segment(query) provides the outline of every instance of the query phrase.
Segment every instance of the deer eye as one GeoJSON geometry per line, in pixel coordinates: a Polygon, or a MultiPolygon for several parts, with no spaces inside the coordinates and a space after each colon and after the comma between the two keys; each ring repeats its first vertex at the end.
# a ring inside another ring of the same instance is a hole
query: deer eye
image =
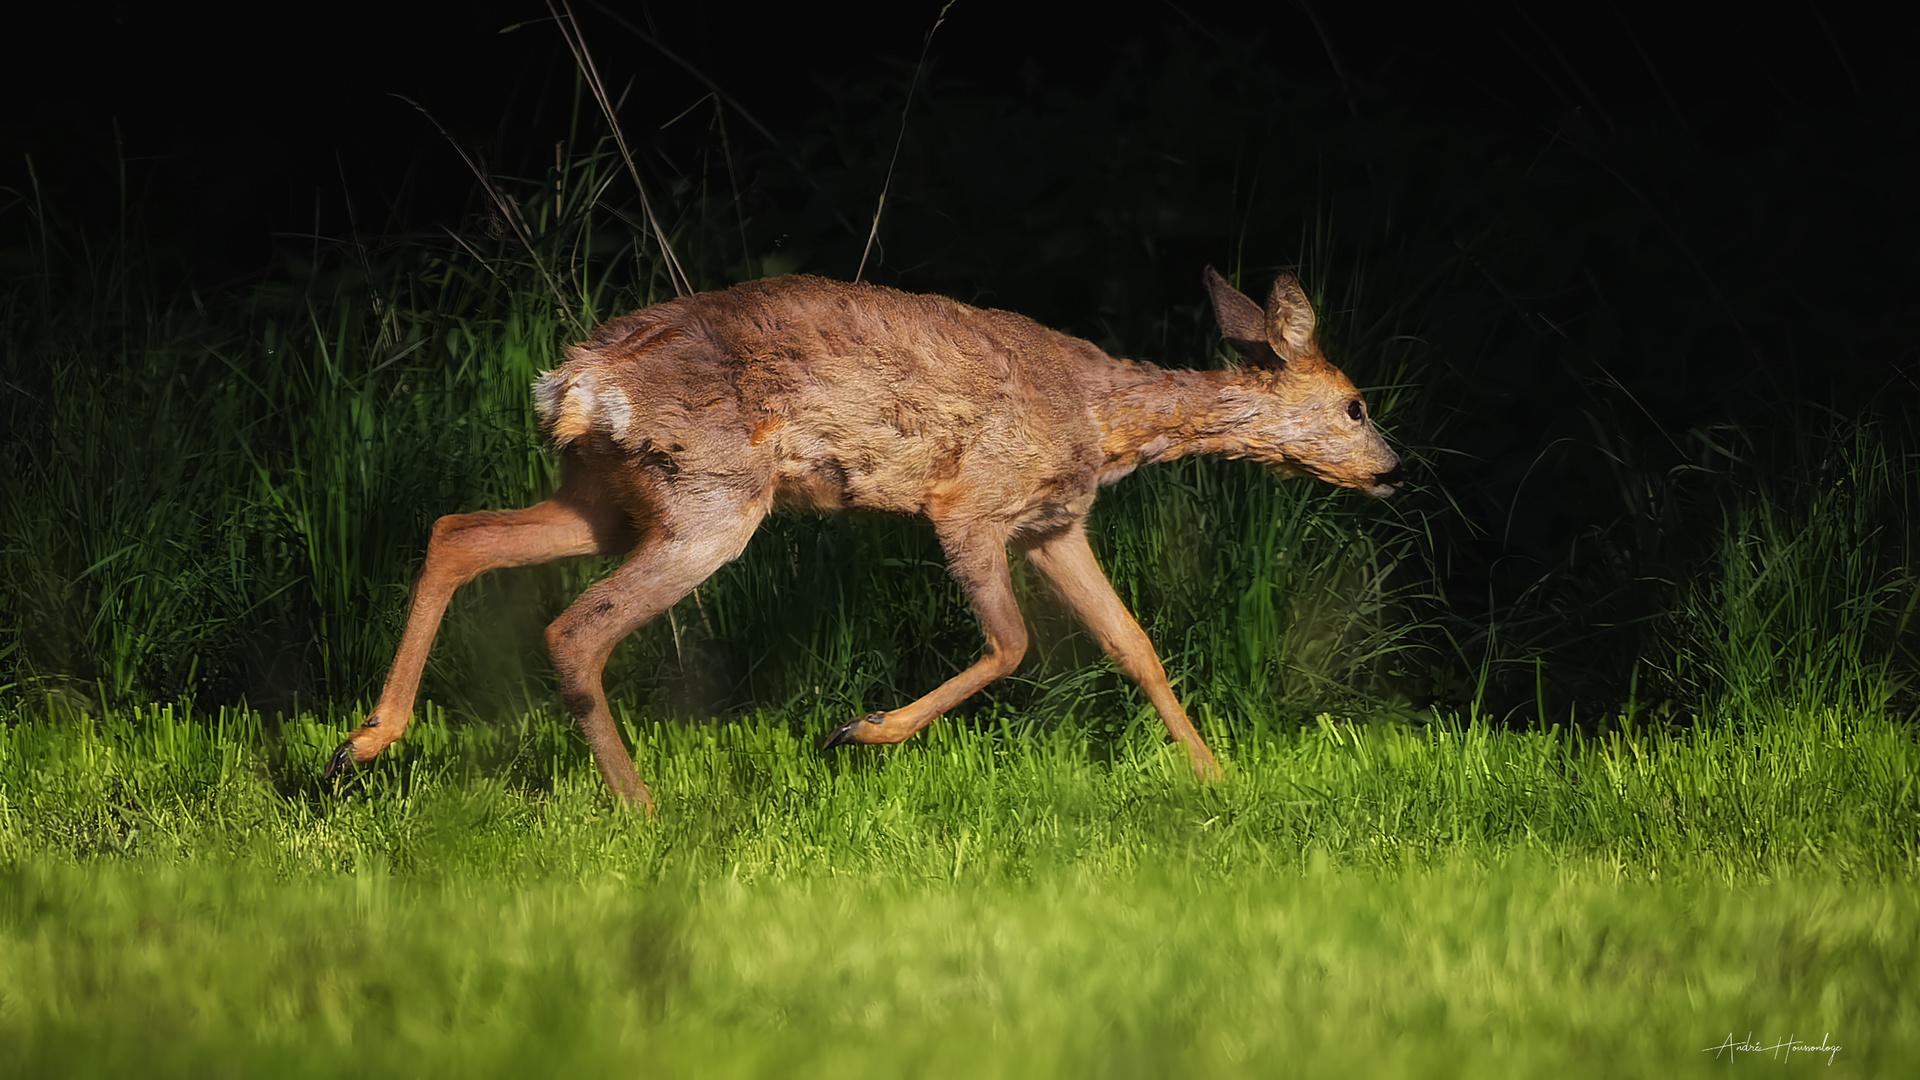
{"type": "Polygon", "coordinates": [[[1364,408],[1361,402],[1357,399],[1353,399],[1348,402],[1346,406],[1346,412],[1350,419],[1356,422],[1361,421],[1364,417],[1364,408]]]}

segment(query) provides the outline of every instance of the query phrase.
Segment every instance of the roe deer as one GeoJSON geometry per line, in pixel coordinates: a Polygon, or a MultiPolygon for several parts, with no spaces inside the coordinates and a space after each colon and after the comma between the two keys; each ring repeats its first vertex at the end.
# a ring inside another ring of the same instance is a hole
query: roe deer
{"type": "Polygon", "coordinates": [[[432,639],[454,589],[486,570],[593,553],[632,552],[618,570],[585,591],[545,632],[568,710],[578,719],[602,777],[620,803],[653,805],[611,718],[600,676],[616,644],[740,554],[771,507],[894,511],[928,519],[985,632],[984,656],[916,702],[849,721],[823,744],[900,742],[1019,664],[1029,640],[1009,577],[1008,546],[1025,557],[1144,691],[1203,779],[1219,775],[1218,763],[1174,696],[1152,645],[1099,569],[1083,530],[1097,490],[1145,464],[1202,452],[1260,460],[1287,477],[1308,474],[1382,498],[1393,493],[1405,475],[1398,458],[1376,431],[1357,388],[1321,354],[1310,303],[1292,273],[1277,277],[1264,310],[1207,267],[1204,277],[1223,336],[1249,366],[1184,371],[1111,358],[1093,345],[1011,313],[875,286],[801,275],[760,280],[673,300],[607,321],[534,385],[538,412],[561,457],[561,485],[552,497],[527,509],[447,515],[436,520],[392,669],[371,715],[331,757],[326,774],[372,758],[405,730],[432,639]]]}

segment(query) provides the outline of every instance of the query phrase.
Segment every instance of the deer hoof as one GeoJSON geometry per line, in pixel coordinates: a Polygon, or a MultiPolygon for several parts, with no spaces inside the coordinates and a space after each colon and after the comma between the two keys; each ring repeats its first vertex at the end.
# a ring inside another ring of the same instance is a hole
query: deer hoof
{"type": "Polygon", "coordinates": [[[350,767],[369,762],[381,747],[376,747],[364,756],[359,753],[356,741],[361,733],[381,726],[381,718],[377,715],[373,715],[364,720],[355,733],[344,742],[331,754],[323,772],[323,779],[330,780],[343,771],[350,771],[350,767]]]}
{"type": "Polygon", "coordinates": [[[837,729],[826,738],[821,747],[823,751],[838,746],[858,743],[864,741],[858,738],[856,733],[863,724],[879,725],[884,722],[886,714],[882,712],[875,712],[849,722],[837,729]]]}
{"type": "Polygon", "coordinates": [[[331,754],[323,771],[323,779],[331,782],[338,774],[351,771],[358,763],[354,750],[353,738],[345,741],[331,754]]]}

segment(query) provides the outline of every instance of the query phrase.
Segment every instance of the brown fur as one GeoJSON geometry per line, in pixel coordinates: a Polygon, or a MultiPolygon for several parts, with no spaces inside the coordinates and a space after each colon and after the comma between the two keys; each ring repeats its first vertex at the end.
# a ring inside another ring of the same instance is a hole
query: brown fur
{"type": "Polygon", "coordinates": [[[1312,475],[1383,498],[1401,482],[1400,462],[1374,430],[1358,391],[1319,351],[1311,305],[1290,273],[1275,281],[1264,310],[1208,269],[1205,278],[1225,338],[1250,364],[1222,370],[1175,370],[1110,358],[1092,345],[1008,312],[978,309],[944,298],[802,276],[759,280],[671,301],[607,321],[534,387],[542,420],[562,455],[562,488],[528,510],[451,515],[436,522],[395,662],[374,713],[335,754],[328,770],[370,759],[404,731],[431,641],[452,590],[484,570],[594,552],[633,552],[617,572],[587,590],[546,633],[569,709],[580,721],[603,777],[621,802],[652,805],[608,713],[600,671],[615,644],[736,556],[773,505],[824,511],[859,508],[928,518],[982,622],[987,644],[981,660],[916,702],[843,725],[827,744],[900,742],[1018,663],[1028,643],[1007,570],[1009,545],[1029,561],[1144,690],[1203,778],[1219,767],[1172,692],[1154,650],[1096,565],[1083,526],[1097,490],[1141,465],[1201,452],[1261,460],[1285,475],[1312,475]]]}

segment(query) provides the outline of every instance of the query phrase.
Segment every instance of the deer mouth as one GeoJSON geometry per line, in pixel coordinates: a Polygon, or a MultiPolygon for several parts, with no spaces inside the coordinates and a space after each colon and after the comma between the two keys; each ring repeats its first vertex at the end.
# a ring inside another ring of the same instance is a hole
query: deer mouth
{"type": "Polygon", "coordinates": [[[1393,495],[1405,484],[1406,474],[1405,467],[1397,462],[1391,469],[1382,472],[1355,475],[1350,472],[1338,472],[1297,461],[1290,460],[1268,465],[1276,476],[1282,479],[1309,477],[1354,490],[1376,499],[1383,499],[1393,495]]]}
{"type": "Polygon", "coordinates": [[[1361,490],[1373,498],[1380,499],[1386,498],[1396,493],[1400,487],[1404,485],[1406,477],[1406,471],[1403,465],[1396,462],[1392,469],[1373,475],[1371,485],[1360,485],[1361,490]]]}

